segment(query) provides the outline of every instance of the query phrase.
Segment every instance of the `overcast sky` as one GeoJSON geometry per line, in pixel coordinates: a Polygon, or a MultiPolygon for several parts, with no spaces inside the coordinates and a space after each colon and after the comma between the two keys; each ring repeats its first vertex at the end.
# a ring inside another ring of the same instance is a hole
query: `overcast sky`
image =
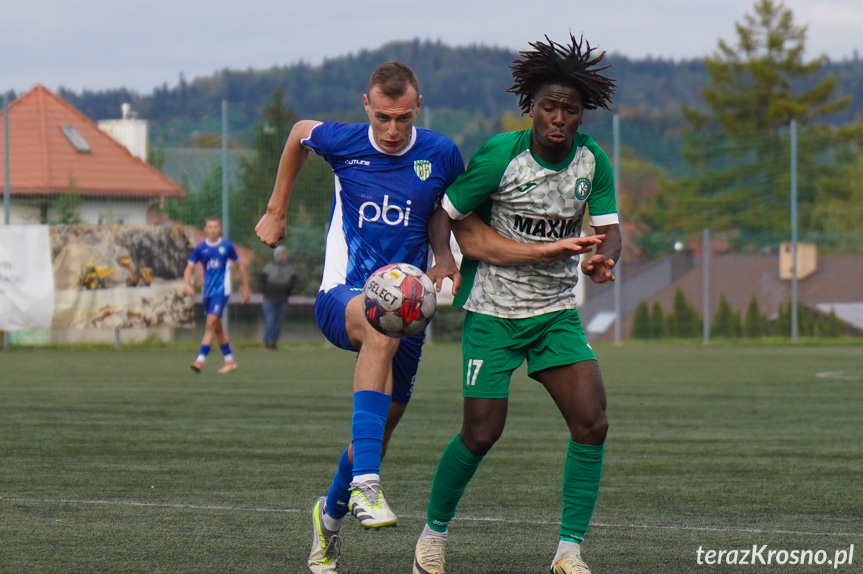
{"type": "MultiPolygon", "coordinates": [[[[599,48],[637,58],[652,56],[678,60],[707,56],[716,50],[718,38],[736,42],[734,24],[753,11],[755,0],[447,0],[386,2],[377,0],[11,0],[4,3],[0,23],[0,52],[2,56],[0,91],[12,89],[21,94],[38,82],[53,90],[62,85],[75,91],[127,87],[146,94],[162,83],[175,86],[181,74],[188,80],[224,69],[259,69],[305,61],[312,64],[365,49],[374,49],[392,40],[437,39],[450,46],[482,45],[521,50],[547,33],[552,40],[565,40],[569,31],[582,35],[599,48]]],[[[784,0],[799,25],[808,25],[807,60],[822,54],[836,60],[852,57],[863,44],[863,0],[784,0]]]]}

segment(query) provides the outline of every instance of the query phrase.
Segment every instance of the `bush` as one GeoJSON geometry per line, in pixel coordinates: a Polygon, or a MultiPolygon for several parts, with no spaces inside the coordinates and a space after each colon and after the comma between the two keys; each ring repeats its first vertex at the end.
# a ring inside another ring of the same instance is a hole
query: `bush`
{"type": "Polygon", "coordinates": [[[652,331],[652,338],[657,339],[661,339],[665,336],[664,329],[665,319],[663,310],[659,302],[655,302],[651,310],[650,322],[652,331]]]}
{"type": "Polygon", "coordinates": [[[740,336],[742,332],[742,327],[739,313],[734,312],[723,292],[720,296],[719,304],[710,327],[710,334],[711,338],[735,338],[740,336]]]}
{"type": "Polygon", "coordinates": [[[759,304],[755,295],[753,294],[748,305],[743,325],[744,336],[750,338],[759,338],[764,337],[767,333],[768,328],[767,323],[767,319],[761,314],[759,304]]]}
{"type": "Polygon", "coordinates": [[[649,339],[654,338],[654,332],[651,323],[650,309],[646,301],[642,300],[635,309],[631,330],[631,337],[634,339],[649,339]]]}
{"type": "Polygon", "coordinates": [[[695,338],[701,335],[702,327],[702,321],[698,313],[695,309],[686,299],[682,290],[678,286],[674,299],[673,310],[665,319],[666,333],[669,337],[676,338],[695,338]]]}

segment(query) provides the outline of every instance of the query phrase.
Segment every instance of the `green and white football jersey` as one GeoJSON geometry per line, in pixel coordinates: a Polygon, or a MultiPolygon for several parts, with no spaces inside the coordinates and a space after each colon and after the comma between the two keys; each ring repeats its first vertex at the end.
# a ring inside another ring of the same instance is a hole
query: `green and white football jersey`
{"type": "MultiPolygon", "coordinates": [[[[589,206],[590,224],[596,226],[618,223],[611,164],[605,152],[586,134],[576,134],[573,147],[568,157],[558,165],[548,164],[530,153],[531,130],[501,134],[490,139],[473,156],[466,171],[447,189],[443,204],[452,219],[461,219],[474,211],[502,236],[518,242],[551,242],[580,235],[585,208],[589,206]]],[[[463,282],[454,304],[470,311],[505,318],[524,318],[576,307],[575,287],[578,279],[578,259],[572,258],[552,263],[516,266],[498,266],[465,258],[461,267],[463,282]]]]}

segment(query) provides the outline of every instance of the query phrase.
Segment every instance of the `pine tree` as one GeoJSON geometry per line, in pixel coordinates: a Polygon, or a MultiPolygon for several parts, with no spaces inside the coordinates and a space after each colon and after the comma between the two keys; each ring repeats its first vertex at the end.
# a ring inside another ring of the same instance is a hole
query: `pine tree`
{"type": "Polygon", "coordinates": [[[682,290],[679,286],[675,293],[672,312],[666,318],[667,334],[673,338],[694,338],[701,334],[702,322],[697,312],[694,308],[687,300],[682,290]]]}
{"type": "Polygon", "coordinates": [[[735,311],[733,315],[732,326],[732,332],[731,336],[734,338],[742,338],[743,334],[743,327],[741,315],[739,311],[735,311]]]}
{"type": "Polygon", "coordinates": [[[790,308],[791,306],[790,301],[786,303],[781,303],[778,308],[776,321],[774,325],[773,334],[774,336],[787,337],[791,335],[791,312],[790,308]]]}
{"type": "Polygon", "coordinates": [[[653,334],[652,326],[650,322],[650,314],[649,307],[646,301],[642,300],[637,306],[634,312],[631,330],[631,337],[634,339],[648,339],[652,338],[653,334]]]}
{"type": "Polygon", "coordinates": [[[659,302],[655,302],[651,310],[650,322],[652,330],[652,338],[657,339],[663,338],[665,334],[664,329],[665,319],[663,310],[659,302]]]}
{"type": "Polygon", "coordinates": [[[731,338],[735,336],[735,318],[734,313],[723,292],[720,296],[719,304],[711,325],[710,332],[711,337],[722,338],[731,338]]]}
{"type": "Polygon", "coordinates": [[[758,338],[763,337],[766,333],[765,319],[761,313],[758,301],[755,295],[753,294],[747,307],[744,322],[744,336],[750,338],[758,338]]]}
{"type": "MultiPolygon", "coordinates": [[[[787,207],[789,183],[789,141],[786,131],[792,119],[799,125],[800,171],[818,175],[800,182],[801,217],[805,219],[811,215],[819,197],[830,198],[842,186],[831,176],[841,166],[833,165],[829,170],[817,169],[816,163],[827,148],[859,138],[861,127],[839,129],[827,125],[823,118],[844,110],[851,105],[851,97],[836,97],[836,77],[822,73],[826,61],[823,56],[810,61],[803,60],[807,27],[795,25],[791,11],[782,4],[769,0],[759,0],[754,7],[754,13],[745,15],[742,23],[736,25],[737,41],[735,45],[720,39],[717,52],[705,60],[710,83],[702,90],[707,111],[684,106],[684,116],[689,127],[683,152],[694,173],[671,183],[662,195],[663,206],[651,212],[650,217],[655,230],[689,232],[707,228],[737,230],[739,246],[754,241],[774,241],[789,229],[788,217],[767,217],[765,211],[787,207]]],[[[854,160],[837,155],[836,162],[854,160]]]]}

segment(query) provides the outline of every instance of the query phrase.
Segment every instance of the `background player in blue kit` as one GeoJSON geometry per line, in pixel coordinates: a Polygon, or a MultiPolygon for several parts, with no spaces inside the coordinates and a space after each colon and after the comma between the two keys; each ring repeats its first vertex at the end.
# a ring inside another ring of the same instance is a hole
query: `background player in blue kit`
{"type": "Polygon", "coordinates": [[[388,263],[405,262],[427,270],[430,244],[437,264],[427,273],[439,286],[446,275],[458,282],[457,269],[449,247],[449,221],[439,206],[444,190],[464,169],[463,160],[454,142],[434,132],[413,127],[422,101],[416,76],[404,63],[388,62],[372,72],[363,101],[370,123],[350,124],[304,120],[294,125],[283,152],[272,196],[256,230],[261,241],[274,248],[286,235],[287,204],[297,176],[310,150],[323,157],[335,172],[335,190],[322,283],[315,304],[315,319],[322,332],[335,346],[358,353],[353,380],[354,404],[351,429],[352,441],[342,455],[327,497],[320,498],[313,507],[314,540],[308,564],[313,573],[337,572],[340,543],[338,537],[341,521],[349,509],[367,529],[395,525],[397,518],[388,505],[380,485],[380,463],[388,441],[409,402],[425,333],[402,339],[392,339],[375,331],[365,319],[360,290],[371,272],[388,263]]]}
{"type": "Polygon", "coordinates": [[[217,371],[222,374],[233,372],[237,367],[231,350],[227,332],[222,323],[222,315],[228,303],[228,291],[226,281],[229,261],[233,262],[238,271],[242,284],[243,303],[248,302],[250,295],[250,289],[247,274],[239,259],[233,244],[221,237],[222,228],[220,219],[216,217],[206,217],[204,231],[206,238],[194,248],[184,273],[185,291],[188,296],[194,296],[193,279],[193,271],[196,264],[201,263],[203,270],[203,277],[202,295],[206,318],[205,330],[199,354],[191,366],[192,370],[200,372],[209,353],[213,339],[217,339],[224,358],[224,365],[217,371]]]}

